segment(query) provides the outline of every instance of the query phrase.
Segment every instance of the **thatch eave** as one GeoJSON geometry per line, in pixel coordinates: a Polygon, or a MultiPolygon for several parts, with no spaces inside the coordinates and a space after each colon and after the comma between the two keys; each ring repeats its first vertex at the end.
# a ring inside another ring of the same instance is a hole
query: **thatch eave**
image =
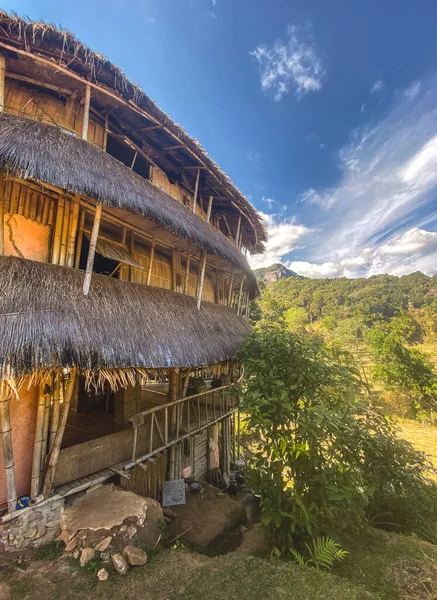
{"type": "Polygon", "coordinates": [[[232,358],[251,329],[250,325],[229,308],[204,301],[198,311],[195,298],[163,289],[126,282],[101,275],[93,275],[89,296],[84,296],[82,291],[84,272],[72,269],[3,255],[0,259],[0,380],[8,377],[17,379],[39,372],[61,367],[76,367],[81,371],[149,369],[165,369],[177,367],[193,367],[226,361],[232,358]]]}
{"type": "Polygon", "coordinates": [[[5,113],[0,113],[0,169],[8,173],[42,182],[98,201],[109,207],[124,209],[144,217],[171,231],[180,238],[191,240],[200,247],[227,260],[246,274],[248,286],[253,296],[257,291],[256,280],[244,256],[226,236],[183,205],[99,148],[90,143],[51,125],[5,113]]]}

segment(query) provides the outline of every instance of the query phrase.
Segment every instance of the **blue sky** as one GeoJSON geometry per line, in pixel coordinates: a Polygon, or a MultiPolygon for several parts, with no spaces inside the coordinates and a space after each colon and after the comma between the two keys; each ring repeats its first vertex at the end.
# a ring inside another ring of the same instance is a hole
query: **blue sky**
{"type": "Polygon", "coordinates": [[[67,3],[51,0],[11,0],[2,7],[30,17],[55,22],[74,32],[85,43],[121,66],[151,97],[205,147],[264,216],[270,232],[266,255],[252,258],[253,266],[265,266],[280,261],[303,275],[321,277],[370,275],[383,272],[401,275],[418,269],[430,274],[437,272],[437,4],[433,1],[389,0],[212,0],[128,0],[124,2],[90,0],[67,3]]]}

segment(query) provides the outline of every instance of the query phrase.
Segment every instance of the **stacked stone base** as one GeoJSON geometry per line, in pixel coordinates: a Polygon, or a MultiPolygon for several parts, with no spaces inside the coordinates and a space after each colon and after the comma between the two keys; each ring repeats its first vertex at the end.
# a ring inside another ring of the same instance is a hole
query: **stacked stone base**
{"type": "Polygon", "coordinates": [[[51,501],[42,503],[42,505],[23,509],[17,513],[17,516],[5,523],[0,523],[0,549],[7,550],[15,550],[25,548],[35,548],[45,544],[54,540],[59,536],[60,530],[60,521],[63,513],[64,503],[64,499],[54,499],[51,501]]]}

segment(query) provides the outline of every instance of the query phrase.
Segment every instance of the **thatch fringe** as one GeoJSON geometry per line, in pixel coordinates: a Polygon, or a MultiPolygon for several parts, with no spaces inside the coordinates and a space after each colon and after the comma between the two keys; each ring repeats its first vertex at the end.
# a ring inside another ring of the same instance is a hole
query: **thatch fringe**
{"type": "Polygon", "coordinates": [[[231,359],[252,328],[230,308],[204,301],[198,311],[195,298],[167,290],[117,280],[106,276],[93,274],[89,296],[83,296],[82,289],[84,276],[83,272],[64,267],[3,256],[0,260],[0,379],[20,380],[29,376],[34,377],[34,383],[42,382],[41,378],[58,369],[75,367],[86,376],[91,385],[100,387],[103,380],[109,381],[113,387],[125,386],[139,375],[145,375],[152,370],[208,365],[231,359]]]}
{"type": "Polygon", "coordinates": [[[214,254],[221,256],[246,273],[252,284],[252,290],[256,290],[256,281],[244,256],[223,234],[200,217],[114,158],[97,147],[81,139],[64,132],[57,127],[10,114],[0,113],[0,168],[11,174],[40,181],[96,200],[108,206],[125,209],[154,221],[181,237],[190,240],[214,254]]]}
{"type": "Polygon", "coordinates": [[[70,32],[53,24],[48,24],[41,21],[34,22],[27,18],[21,18],[16,15],[0,11],[0,37],[27,50],[31,46],[33,52],[43,54],[65,66],[82,77],[118,93],[127,101],[146,111],[184,143],[213,172],[217,179],[233,198],[236,203],[250,218],[256,229],[256,239],[253,240],[255,252],[263,252],[263,243],[266,239],[266,231],[261,218],[245,196],[207,153],[197,140],[188,135],[181,125],[176,123],[150,99],[137,84],[130,81],[123,71],[100,54],[96,53],[82,43],[70,32]]]}

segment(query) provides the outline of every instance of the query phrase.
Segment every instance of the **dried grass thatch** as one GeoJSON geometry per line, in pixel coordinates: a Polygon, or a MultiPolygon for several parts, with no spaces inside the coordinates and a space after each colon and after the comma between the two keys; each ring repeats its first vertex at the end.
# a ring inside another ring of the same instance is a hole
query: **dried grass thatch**
{"type": "Polygon", "coordinates": [[[41,21],[35,22],[0,10],[0,38],[9,44],[42,56],[63,66],[104,89],[113,90],[125,100],[152,116],[154,120],[162,125],[162,133],[169,132],[181,142],[211,172],[210,181],[242,209],[254,227],[252,234],[246,232],[247,238],[251,243],[246,245],[254,252],[263,252],[266,230],[260,216],[241,191],[234,185],[230,179],[210,157],[197,140],[188,135],[182,127],[176,123],[150,99],[138,85],[130,81],[120,68],[83,44],[70,32],[53,24],[48,24],[41,21]]]}
{"type": "Polygon", "coordinates": [[[20,258],[1,256],[0,261],[0,378],[16,379],[32,373],[58,367],[76,367],[81,371],[124,369],[155,369],[175,367],[191,367],[225,361],[233,356],[251,327],[231,309],[204,301],[199,311],[196,306],[196,299],[170,291],[126,282],[94,274],[89,295],[85,297],[82,292],[84,273],[68,268],[25,260],[20,258]]]}
{"type": "Polygon", "coordinates": [[[180,237],[192,240],[199,246],[225,259],[245,272],[252,291],[257,289],[255,278],[245,258],[229,239],[182,204],[178,202],[117,160],[97,147],[54,126],[1,112],[0,117],[0,168],[24,178],[29,178],[98,200],[108,206],[125,209],[144,216],[170,230],[180,237]]]}

